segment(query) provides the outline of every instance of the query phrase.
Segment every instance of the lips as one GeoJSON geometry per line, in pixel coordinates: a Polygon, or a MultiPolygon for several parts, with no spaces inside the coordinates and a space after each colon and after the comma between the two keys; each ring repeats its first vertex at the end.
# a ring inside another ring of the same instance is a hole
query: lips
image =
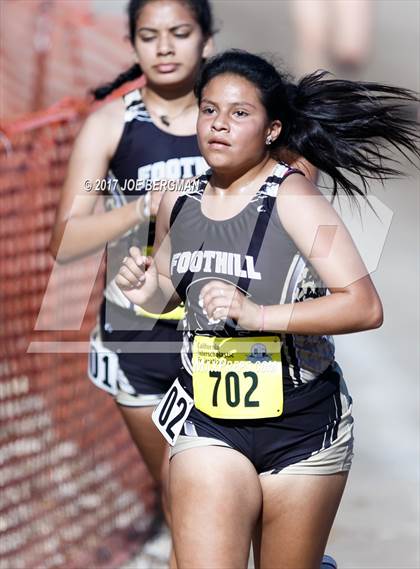
{"type": "Polygon", "coordinates": [[[211,147],[216,148],[228,147],[231,146],[226,140],[221,138],[213,137],[208,140],[208,143],[211,147]]]}
{"type": "Polygon", "coordinates": [[[171,73],[177,70],[180,64],[176,63],[167,63],[163,64],[159,64],[153,67],[160,73],[171,73]]]}

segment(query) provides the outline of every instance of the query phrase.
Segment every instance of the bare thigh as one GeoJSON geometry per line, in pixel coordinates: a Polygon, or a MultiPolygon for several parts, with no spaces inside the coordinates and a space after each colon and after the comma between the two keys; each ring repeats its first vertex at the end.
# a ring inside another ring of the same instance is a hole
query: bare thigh
{"type": "Polygon", "coordinates": [[[369,54],[373,30],[372,29],[372,3],[367,0],[354,0],[349,2],[348,0],[335,0],[331,5],[332,17],[334,21],[332,32],[332,54],[338,63],[360,66],[364,64],[369,54]]]}
{"type": "Polygon", "coordinates": [[[175,551],[179,569],[243,569],[247,567],[252,531],[261,510],[262,498],[260,480],[251,462],[237,451],[231,449],[213,446],[190,449],[179,453],[172,458],[170,465],[170,493],[175,551]]]}
{"type": "Polygon", "coordinates": [[[327,52],[329,33],[329,4],[328,0],[293,0],[290,4],[291,13],[295,34],[295,54],[296,60],[295,65],[296,71],[299,75],[312,72],[319,68],[328,67],[327,62],[327,52]]]}
{"type": "Polygon", "coordinates": [[[328,475],[271,475],[260,477],[263,496],[261,543],[259,568],[264,569],[319,569],[329,535],[347,480],[347,472],[328,475]]]}
{"type": "Polygon", "coordinates": [[[151,417],[154,408],[153,406],[143,407],[125,407],[119,404],[118,407],[129,430],[130,434],[138,449],[149,471],[153,478],[157,483],[161,483],[162,468],[166,453],[166,442],[154,424],[151,417]]]}

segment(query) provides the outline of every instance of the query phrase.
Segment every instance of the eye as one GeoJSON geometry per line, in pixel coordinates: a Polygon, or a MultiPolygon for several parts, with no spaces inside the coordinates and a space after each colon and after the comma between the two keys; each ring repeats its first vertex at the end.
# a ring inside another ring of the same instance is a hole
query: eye
{"type": "Polygon", "coordinates": [[[243,110],[238,110],[234,112],[234,116],[235,115],[240,118],[243,118],[249,116],[249,113],[243,110]]]}
{"type": "Polygon", "coordinates": [[[141,41],[144,42],[149,42],[153,41],[156,37],[155,35],[151,36],[139,36],[141,41]]]}
{"type": "Polygon", "coordinates": [[[182,39],[189,37],[193,31],[189,25],[183,25],[185,26],[180,26],[175,28],[171,30],[174,36],[174,37],[182,39]]]}
{"type": "Polygon", "coordinates": [[[201,113],[204,114],[211,115],[216,110],[213,107],[209,106],[203,106],[205,107],[201,107],[201,113]]]}

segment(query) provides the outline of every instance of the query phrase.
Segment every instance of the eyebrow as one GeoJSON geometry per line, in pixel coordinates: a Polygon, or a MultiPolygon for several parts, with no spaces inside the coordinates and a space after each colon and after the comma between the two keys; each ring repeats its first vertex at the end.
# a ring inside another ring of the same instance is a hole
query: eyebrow
{"type": "MultiPolygon", "coordinates": [[[[257,108],[256,106],[248,102],[244,101],[240,101],[236,102],[230,103],[230,106],[246,106],[251,107],[255,109],[257,108]]],[[[217,103],[214,102],[206,98],[201,99],[201,103],[205,102],[217,106],[217,103]]]]}
{"type": "MultiPolygon", "coordinates": [[[[170,28],[169,27],[169,31],[175,31],[179,29],[180,28],[187,27],[192,28],[193,26],[189,23],[183,23],[177,25],[170,28]]],[[[137,33],[141,31],[153,32],[155,33],[159,31],[158,29],[146,27],[140,27],[137,29],[137,33]]]]}

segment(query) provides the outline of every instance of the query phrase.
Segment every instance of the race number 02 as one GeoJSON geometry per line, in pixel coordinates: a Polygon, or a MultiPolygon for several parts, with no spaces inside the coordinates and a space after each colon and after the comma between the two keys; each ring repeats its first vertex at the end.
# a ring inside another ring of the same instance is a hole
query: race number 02
{"type": "Polygon", "coordinates": [[[155,424],[161,433],[170,445],[174,445],[185,421],[194,403],[192,399],[180,384],[177,379],[170,388],[152,414],[152,418],[155,424]]]}

